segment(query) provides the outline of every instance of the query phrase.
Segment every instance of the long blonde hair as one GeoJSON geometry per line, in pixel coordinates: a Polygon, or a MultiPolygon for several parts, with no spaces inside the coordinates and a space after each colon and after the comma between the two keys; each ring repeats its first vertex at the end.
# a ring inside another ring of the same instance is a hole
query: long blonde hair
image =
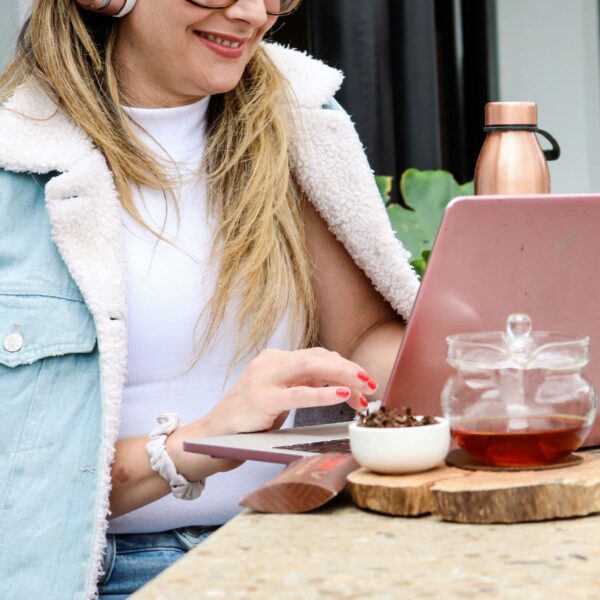
{"type": "MultiPolygon", "coordinates": [[[[220,267],[215,291],[207,309],[209,317],[199,348],[200,357],[213,339],[233,297],[240,298],[239,324],[241,333],[234,361],[249,356],[263,347],[285,314],[290,313],[290,332],[302,332],[297,345],[308,346],[316,340],[316,314],[311,265],[305,244],[300,196],[291,177],[287,148],[291,97],[283,77],[261,46],[249,63],[238,85],[231,92],[211,97],[208,111],[205,161],[208,197],[217,222],[213,251],[218,257],[220,267]]],[[[172,184],[153,155],[141,144],[130,120],[122,108],[123,102],[115,60],[118,20],[80,11],[72,0],[35,0],[30,17],[21,32],[14,59],[0,78],[0,102],[4,102],[22,84],[32,78],[52,94],[58,105],[84,130],[103,153],[112,172],[122,205],[134,218],[144,223],[132,200],[131,185],[142,185],[166,191],[172,184]]]]}

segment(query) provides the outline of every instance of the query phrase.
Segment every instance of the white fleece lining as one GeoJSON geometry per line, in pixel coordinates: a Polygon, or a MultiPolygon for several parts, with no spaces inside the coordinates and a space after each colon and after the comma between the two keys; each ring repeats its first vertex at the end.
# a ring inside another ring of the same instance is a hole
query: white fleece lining
{"type": "Polygon", "coordinates": [[[348,115],[338,110],[322,110],[322,106],[332,98],[343,82],[343,74],[300,52],[279,45],[268,44],[269,54],[286,77],[298,101],[301,115],[292,131],[291,155],[292,167],[302,188],[332,232],[344,246],[357,265],[367,274],[374,286],[402,317],[409,318],[419,286],[418,278],[408,261],[410,255],[394,235],[361,142],[348,115]]]}
{"type": "MultiPolygon", "coordinates": [[[[100,354],[101,389],[104,406],[104,441],[99,462],[101,474],[91,561],[85,598],[96,598],[109,512],[110,468],[119,431],[122,396],[127,364],[127,338],[125,328],[125,259],[119,210],[120,204],[111,173],[102,155],[82,129],[57,110],[51,99],[35,84],[26,84],[18,90],[0,113],[0,167],[10,171],[40,173],[61,172],[46,185],[46,202],[54,241],[94,318],[100,354]]],[[[393,234],[360,141],[348,116],[338,111],[320,109],[340,87],[343,77],[341,73],[300,52],[272,44],[264,44],[270,55],[287,78],[298,101],[301,117],[294,125],[292,133],[291,159],[297,180],[329,227],[380,292],[403,317],[408,318],[418,287],[418,279],[407,261],[408,254],[393,234]]]]}
{"type": "Polygon", "coordinates": [[[293,139],[293,166],[308,198],[320,197],[316,208],[338,240],[342,242],[357,265],[368,275],[375,287],[400,315],[407,317],[410,313],[418,287],[418,282],[414,272],[408,261],[409,254],[393,234],[371,170],[361,150],[360,142],[345,113],[333,110],[312,110],[303,112],[304,127],[307,135],[293,139]],[[321,176],[324,168],[328,177],[321,176]],[[363,156],[364,160],[358,160],[358,156],[363,156]],[[321,134],[327,128],[327,135],[321,134]]]}

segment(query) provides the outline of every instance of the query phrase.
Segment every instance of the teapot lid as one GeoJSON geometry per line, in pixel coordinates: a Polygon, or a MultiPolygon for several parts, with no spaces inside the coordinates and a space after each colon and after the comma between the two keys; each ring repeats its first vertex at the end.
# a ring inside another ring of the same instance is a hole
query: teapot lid
{"type": "Polygon", "coordinates": [[[590,357],[589,340],[588,336],[574,336],[563,333],[538,331],[533,331],[531,318],[525,314],[510,314],[506,322],[506,331],[457,334],[447,337],[448,349],[447,362],[456,369],[471,370],[504,369],[510,368],[523,370],[534,369],[567,370],[582,369],[589,361],[590,357]]]}

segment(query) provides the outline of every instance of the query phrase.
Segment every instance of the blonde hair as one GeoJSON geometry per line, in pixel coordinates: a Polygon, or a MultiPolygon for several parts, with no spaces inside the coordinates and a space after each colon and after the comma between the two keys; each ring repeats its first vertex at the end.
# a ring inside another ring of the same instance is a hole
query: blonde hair
{"type": "MultiPolygon", "coordinates": [[[[263,347],[283,317],[290,313],[290,333],[302,331],[296,344],[307,347],[316,341],[316,313],[311,266],[304,239],[301,198],[290,175],[288,144],[291,96],[284,79],[263,48],[259,47],[233,91],[211,97],[208,111],[205,162],[209,203],[217,222],[213,250],[220,266],[215,291],[208,307],[208,323],[198,350],[198,357],[204,353],[213,339],[232,299],[240,296],[239,322],[241,334],[234,361],[255,353],[263,347]]],[[[172,184],[153,155],[140,142],[129,118],[122,109],[123,99],[115,63],[115,48],[118,31],[118,20],[80,11],[72,0],[35,0],[30,18],[21,32],[14,59],[0,78],[0,102],[4,102],[23,82],[33,79],[51,92],[59,107],[83,129],[103,153],[112,172],[118,194],[125,209],[143,225],[142,218],[132,201],[131,185],[142,185],[167,191],[172,184]]]]}

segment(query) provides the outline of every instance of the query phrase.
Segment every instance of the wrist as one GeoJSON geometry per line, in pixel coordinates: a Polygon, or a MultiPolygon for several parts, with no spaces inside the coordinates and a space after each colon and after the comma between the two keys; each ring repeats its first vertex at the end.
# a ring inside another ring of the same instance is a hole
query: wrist
{"type": "Polygon", "coordinates": [[[227,471],[240,464],[235,461],[211,458],[210,456],[187,452],[183,448],[183,441],[199,438],[208,437],[221,434],[221,432],[214,432],[211,423],[210,416],[205,416],[189,424],[180,427],[168,436],[166,443],[167,451],[179,473],[189,481],[198,481],[219,472],[227,471]]]}
{"type": "Polygon", "coordinates": [[[177,471],[176,467],[166,448],[167,439],[179,426],[180,422],[179,415],[172,413],[164,413],[157,417],[158,426],[151,431],[145,448],[150,459],[151,469],[158,473],[160,477],[168,483],[174,496],[179,499],[190,500],[198,498],[203,492],[205,485],[205,477],[195,481],[190,481],[177,471]]]}

